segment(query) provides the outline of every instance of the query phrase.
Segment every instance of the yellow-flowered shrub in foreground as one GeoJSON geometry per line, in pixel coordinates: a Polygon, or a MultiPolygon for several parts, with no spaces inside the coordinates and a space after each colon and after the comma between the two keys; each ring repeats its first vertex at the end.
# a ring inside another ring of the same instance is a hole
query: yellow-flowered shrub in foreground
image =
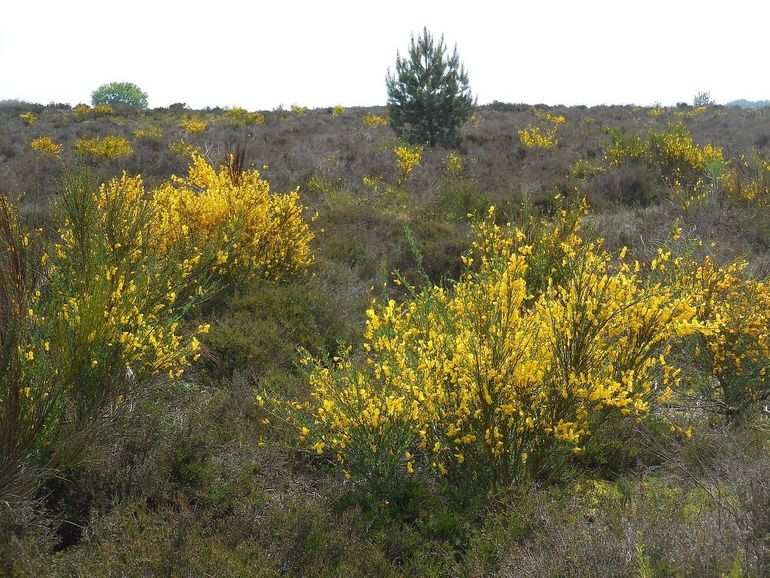
{"type": "Polygon", "coordinates": [[[492,209],[488,218],[476,225],[477,240],[466,258],[467,273],[449,289],[436,286],[419,291],[405,303],[375,303],[369,311],[362,351],[336,359],[331,365],[309,357],[311,402],[280,404],[278,409],[299,427],[302,440],[320,454],[335,456],[347,473],[369,481],[376,488],[385,488],[397,475],[421,469],[486,485],[506,484],[544,475],[558,457],[581,451],[587,439],[608,418],[621,415],[646,416],[652,404],[664,401],[679,382],[677,372],[668,359],[673,342],[700,329],[692,299],[664,286],[641,279],[638,264],[628,265],[604,251],[600,242],[586,242],[579,236],[579,218],[565,210],[554,225],[524,229],[511,225],[497,226],[492,209]]]}
{"type": "Polygon", "coordinates": [[[70,179],[52,210],[57,234],[52,241],[26,234],[3,198],[0,227],[0,278],[11,281],[0,289],[0,312],[12,311],[14,321],[0,346],[0,367],[14,368],[13,372],[0,371],[0,437],[13,434],[15,439],[1,441],[15,450],[0,462],[0,494],[19,471],[20,463],[43,451],[50,466],[67,465],[81,453],[96,427],[104,427],[131,402],[151,388],[177,379],[200,354],[199,334],[207,332],[207,326],[190,326],[184,319],[198,303],[236,278],[259,275],[273,279],[300,271],[311,262],[309,243],[312,237],[295,194],[274,195],[254,171],[233,172],[231,163],[216,170],[197,157],[187,176],[154,190],[145,190],[141,177],[124,175],[95,188],[86,178],[70,179]]]}

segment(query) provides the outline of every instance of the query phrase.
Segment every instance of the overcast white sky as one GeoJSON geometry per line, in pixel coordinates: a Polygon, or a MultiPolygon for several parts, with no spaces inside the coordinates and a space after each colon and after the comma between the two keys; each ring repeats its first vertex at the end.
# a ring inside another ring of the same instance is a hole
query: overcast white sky
{"type": "Polygon", "coordinates": [[[698,91],[710,91],[714,101],[770,99],[770,0],[732,0],[728,2],[681,0],[525,0],[456,2],[452,0],[325,1],[137,0],[122,2],[83,0],[0,0],[0,98],[39,102],[89,103],[92,90],[110,81],[133,81],[148,93],[151,108],[184,101],[189,107],[242,106],[251,109],[270,109],[295,103],[311,107],[385,104],[385,73],[395,63],[396,51],[405,52],[411,34],[425,27],[456,45],[469,74],[471,87],[481,104],[493,101],[556,104],[641,104],[689,102],[698,91]]]}

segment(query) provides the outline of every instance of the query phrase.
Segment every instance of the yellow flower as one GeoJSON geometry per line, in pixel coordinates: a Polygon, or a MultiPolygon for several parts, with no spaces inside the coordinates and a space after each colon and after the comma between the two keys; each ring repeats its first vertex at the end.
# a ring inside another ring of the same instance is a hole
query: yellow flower
{"type": "Polygon", "coordinates": [[[80,139],[75,142],[75,150],[82,154],[102,158],[106,160],[110,160],[129,155],[133,152],[132,147],[125,138],[118,136],[108,136],[101,138],[86,138],[80,139]]]}
{"type": "Polygon", "coordinates": [[[370,127],[380,127],[389,125],[388,119],[382,116],[373,114],[367,114],[363,119],[363,125],[370,127]]]}
{"type": "Polygon", "coordinates": [[[46,156],[59,157],[62,149],[62,145],[54,143],[51,138],[47,136],[43,136],[32,140],[29,143],[30,148],[36,152],[40,156],[46,156]]]}
{"type": "Polygon", "coordinates": [[[186,118],[188,119],[183,119],[179,122],[180,126],[184,129],[185,133],[190,134],[197,134],[203,132],[207,127],[207,123],[203,120],[191,118],[186,118]]]}

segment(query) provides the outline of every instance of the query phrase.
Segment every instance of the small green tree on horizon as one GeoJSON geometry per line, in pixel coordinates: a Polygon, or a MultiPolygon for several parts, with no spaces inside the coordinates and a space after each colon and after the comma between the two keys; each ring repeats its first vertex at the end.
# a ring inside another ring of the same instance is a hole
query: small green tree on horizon
{"type": "Polygon", "coordinates": [[[476,104],[476,100],[471,93],[467,73],[460,61],[456,45],[450,55],[445,45],[443,34],[437,42],[426,27],[417,39],[412,35],[407,57],[403,58],[397,53],[396,69],[394,75],[389,68],[386,80],[388,96],[387,108],[392,125],[400,137],[415,144],[427,143],[431,146],[456,144],[458,140],[458,127],[469,119],[476,104]]]}
{"type": "Polygon", "coordinates": [[[710,106],[714,104],[714,102],[711,97],[711,93],[708,91],[701,91],[695,94],[693,101],[693,106],[695,107],[710,106]]]}
{"type": "Polygon", "coordinates": [[[146,108],[148,105],[148,95],[135,84],[128,82],[113,82],[102,85],[92,93],[92,103],[94,106],[101,105],[117,105],[130,106],[138,108],[146,108]]]}

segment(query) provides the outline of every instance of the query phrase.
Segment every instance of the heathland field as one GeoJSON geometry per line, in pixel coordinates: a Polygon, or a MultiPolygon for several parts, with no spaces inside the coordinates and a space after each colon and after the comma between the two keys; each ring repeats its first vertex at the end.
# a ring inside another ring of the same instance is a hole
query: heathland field
{"type": "Polygon", "coordinates": [[[419,146],[398,140],[384,108],[188,109],[182,104],[150,110],[5,102],[0,113],[0,575],[19,576],[487,576],[768,576],[770,565],[770,108],[679,107],[554,107],[496,103],[476,108],[454,148],[419,146]]]}

